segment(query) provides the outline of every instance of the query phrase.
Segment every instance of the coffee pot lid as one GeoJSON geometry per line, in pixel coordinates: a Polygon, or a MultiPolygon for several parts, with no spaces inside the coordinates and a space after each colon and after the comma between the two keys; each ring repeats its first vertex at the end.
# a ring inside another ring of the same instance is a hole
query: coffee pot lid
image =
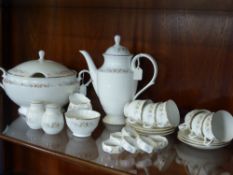
{"type": "Polygon", "coordinates": [[[43,78],[41,77],[48,78],[54,78],[67,76],[71,76],[76,74],[76,72],[67,68],[67,67],[61,64],[51,60],[47,60],[44,58],[45,52],[42,50],[40,50],[39,53],[39,59],[37,60],[31,60],[20,64],[9,70],[8,71],[9,74],[17,76],[26,77],[38,77],[43,78]]]}
{"type": "Polygon", "coordinates": [[[104,54],[104,55],[108,55],[121,56],[127,56],[131,55],[131,54],[127,48],[121,45],[120,46],[120,42],[121,38],[120,35],[115,35],[114,38],[115,44],[109,48],[108,48],[104,54]]]}

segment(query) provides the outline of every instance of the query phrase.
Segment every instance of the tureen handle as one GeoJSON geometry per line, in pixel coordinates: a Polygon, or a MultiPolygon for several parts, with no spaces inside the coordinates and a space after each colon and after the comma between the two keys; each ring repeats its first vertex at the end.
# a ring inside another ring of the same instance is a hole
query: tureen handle
{"type": "MultiPolygon", "coordinates": [[[[3,74],[2,73],[3,80],[6,76],[6,72],[1,66],[0,68],[0,72],[1,70],[3,74]]],[[[0,83],[0,86],[5,90],[3,83],[0,83]]]]}
{"type": "MultiPolygon", "coordinates": [[[[153,75],[151,80],[137,93],[136,94],[133,98],[134,101],[142,92],[143,92],[148,88],[155,83],[155,80],[157,76],[158,72],[158,67],[156,62],[152,56],[148,54],[144,53],[140,53],[135,56],[134,57],[131,62],[131,69],[133,70],[134,74],[137,72],[139,67],[135,65],[135,64],[137,60],[139,64],[139,60],[142,56],[142,58],[147,58],[152,63],[154,71],[153,70],[153,75]]],[[[141,73],[141,79],[142,77],[142,71],[141,73]]]]}

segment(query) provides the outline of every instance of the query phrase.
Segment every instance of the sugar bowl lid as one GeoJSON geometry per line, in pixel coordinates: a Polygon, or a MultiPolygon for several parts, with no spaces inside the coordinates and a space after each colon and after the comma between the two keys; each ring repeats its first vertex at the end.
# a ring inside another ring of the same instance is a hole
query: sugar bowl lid
{"type": "Polygon", "coordinates": [[[127,48],[121,45],[120,46],[120,42],[121,38],[120,35],[115,35],[114,38],[115,44],[109,48],[108,48],[104,54],[105,55],[121,56],[127,56],[131,55],[131,54],[127,48]]]}
{"type": "Polygon", "coordinates": [[[76,75],[76,71],[68,69],[68,68],[63,65],[58,63],[51,60],[47,60],[44,58],[45,54],[46,53],[42,50],[41,50],[37,53],[39,53],[39,59],[37,60],[33,60],[22,63],[9,70],[8,71],[9,74],[16,76],[26,77],[45,78],[53,78],[69,76],[76,75]]]}

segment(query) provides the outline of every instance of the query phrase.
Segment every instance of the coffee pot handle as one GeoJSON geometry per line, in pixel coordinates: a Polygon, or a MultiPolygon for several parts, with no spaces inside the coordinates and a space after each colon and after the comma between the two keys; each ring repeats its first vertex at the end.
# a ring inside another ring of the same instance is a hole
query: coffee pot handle
{"type": "Polygon", "coordinates": [[[131,62],[131,68],[134,73],[135,73],[138,67],[136,66],[136,62],[137,60],[139,64],[139,59],[142,58],[146,58],[152,63],[153,67],[153,75],[151,79],[141,90],[137,92],[135,96],[133,98],[134,101],[138,96],[152,85],[155,83],[155,80],[157,76],[158,72],[158,67],[156,62],[152,56],[148,54],[144,53],[140,53],[133,57],[132,61],[131,62]]]}
{"type": "MultiPolygon", "coordinates": [[[[83,81],[83,76],[85,73],[90,74],[88,70],[84,69],[79,72],[77,80],[79,81],[83,81]]],[[[90,86],[89,85],[92,81],[91,77],[84,85],[86,86],[90,86]]]]}

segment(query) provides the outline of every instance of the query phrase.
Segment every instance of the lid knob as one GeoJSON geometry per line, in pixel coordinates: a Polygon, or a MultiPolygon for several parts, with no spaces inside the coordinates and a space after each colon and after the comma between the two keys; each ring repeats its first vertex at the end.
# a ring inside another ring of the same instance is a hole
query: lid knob
{"type": "Polygon", "coordinates": [[[39,61],[44,61],[45,51],[43,50],[41,50],[38,52],[39,56],[39,61]]]}
{"type": "Polygon", "coordinates": [[[121,39],[120,35],[115,35],[114,39],[115,43],[115,45],[120,45],[120,41],[121,39]]]}

